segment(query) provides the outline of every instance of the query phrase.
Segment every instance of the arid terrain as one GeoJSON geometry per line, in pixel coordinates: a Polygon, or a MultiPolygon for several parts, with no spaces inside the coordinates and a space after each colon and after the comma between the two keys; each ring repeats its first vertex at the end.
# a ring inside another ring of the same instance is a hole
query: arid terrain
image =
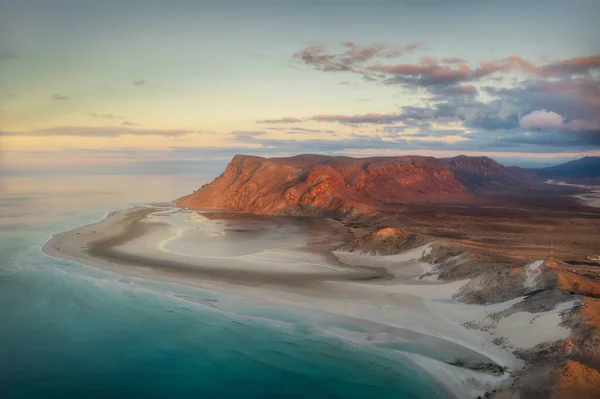
{"type": "Polygon", "coordinates": [[[180,206],[199,209],[218,208],[264,214],[332,217],[341,221],[351,233],[344,250],[387,255],[403,252],[427,243],[433,243],[432,251],[424,259],[435,265],[435,277],[445,281],[471,280],[454,299],[468,303],[491,304],[525,296],[521,310],[534,313],[553,308],[562,302],[576,298],[578,310],[563,314],[561,325],[571,328],[571,336],[567,339],[541,344],[530,349],[514,352],[527,363],[526,369],[513,372],[513,386],[487,394],[499,398],[595,398],[600,396],[600,263],[591,259],[600,252],[600,209],[583,199],[593,191],[584,186],[546,184],[546,179],[554,177],[552,170],[529,171],[513,167],[505,167],[486,157],[460,157],[439,160],[429,157],[368,158],[363,159],[303,155],[290,158],[235,157],[221,176],[192,194],[175,201],[180,206]],[[533,277],[530,264],[537,260],[542,260],[533,277]]]}

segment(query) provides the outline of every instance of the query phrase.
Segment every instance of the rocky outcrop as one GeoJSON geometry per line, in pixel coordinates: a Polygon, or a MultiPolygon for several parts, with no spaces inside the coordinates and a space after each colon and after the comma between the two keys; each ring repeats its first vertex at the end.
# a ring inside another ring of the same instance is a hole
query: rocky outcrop
{"type": "Polygon", "coordinates": [[[553,399],[569,399],[573,398],[584,399],[592,399],[600,397],[600,373],[599,371],[572,360],[567,360],[560,369],[558,378],[551,397],[553,399]]]}
{"type": "Polygon", "coordinates": [[[233,158],[224,172],[213,181],[190,195],[176,200],[177,205],[192,208],[219,208],[264,214],[316,215],[340,218],[358,214],[369,214],[390,204],[413,202],[426,202],[447,203],[476,201],[466,191],[464,186],[455,178],[454,174],[432,157],[411,156],[387,158],[357,158],[308,155],[285,158],[267,158],[237,155],[233,158]]]}
{"type": "Polygon", "coordinates": [[[344,251],[355,252],[377,255],[391,255],[396,254],[425,245],[431,241],[428,237],[418,234],[412,233],[401,229],[385,228],[362,237],[356,238],[340,249],[344,251]]]}

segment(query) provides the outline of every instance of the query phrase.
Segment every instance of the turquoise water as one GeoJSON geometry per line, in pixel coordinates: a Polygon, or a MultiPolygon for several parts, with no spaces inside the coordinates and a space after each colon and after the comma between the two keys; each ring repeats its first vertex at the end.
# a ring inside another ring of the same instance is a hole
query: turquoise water
{"type": "Polygon", "coordinates": [[[0,398],[138,397],[269,398],[437,398],[446,396],[429,376],[410,364],[402,363],[393,352],[357,346],[318,333],[319,325],[337,322],[326,315],[257,304],[238,298],[196,289],[126,277],[44,255],[39,248],[51,234],[101,219],[108,211],[127,207],[135,203],[166,200],[182,195],[203,183],[202,177],[175,178],[170,176],[122,177],[114,176],[87,180],[87,184],[67,178],[3,178],[0,208],[0,398]]]}

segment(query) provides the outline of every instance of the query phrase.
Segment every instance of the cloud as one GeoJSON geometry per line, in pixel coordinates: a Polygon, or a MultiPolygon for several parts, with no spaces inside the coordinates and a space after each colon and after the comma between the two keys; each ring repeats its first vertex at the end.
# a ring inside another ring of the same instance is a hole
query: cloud
{"type": "Polygon", "coordinates": [[[263,131],[234,131],[230,132],[230,134],[235,137],[239,138],[240,137],[255,137],[263,135],[267,133],[263,131]]]}
{"type": "Polygon", "coordinates": [[[134,129],[123,127],[83,127],[65,126],[46,129],[16,132],[14,131],[6,131],[0,132],[0,136],[33,136],[37,137],[48,136],[94,137],[115,137],[127,135],[136,135],[140,136],[157,135],[173,137],[202,132],[201,131],[174,129],[134,129]]]}
{"type": "Polygon", "coordinates": [[[319,115],[315,115],[309,118],[310,120],[320,122],[337,122],[343,124],[387,124],[399,121],[404,119],[403,115],[397,114],[368,113],[369,114],[343,115],[331,115],[325,114],[319,115]]]}
{"type": "Polygon", "coordinates": [[[576,132],[586,132],[595,135],[600,140],[600,120],[587,120],[575,119],[577,120],[572,120],[566,123],[565,126],[568,130],[576,132]]]}
{"type": "MultiPolygon", "coordinates": [[[[478,131],[463,135],[459,129],[431,129],[427,131],[393,137],[383,134],[354,134],[346,138],[334,137],[315,139],[272,139],[252,131],[240,135],[240,140],[231,142],[228,147],[169,147],[159,150],[125,149],[76,149],[47,152],[53,158],[46,161],[46,166],[37,168],[36,173],[51,173],[53,168],[58,172],[62,169],[56,165],[61,162],[70,164],[75,172],[107,173],[114,168],[114,173],[169,173],[218,174],[233,155],[240,153],[267,156],[283,156],[301,153],[314,153],[357,156],[389,156],[413,154],[435,156],[452,156],[460,154],[483,154],[500,158],[512,157],[521,161],[536,159],[556,159],[567,156],[575,158],[584,153],[588,155],[600,155],[599,146],[586,144],[571,136],[572,145],[566,145],[563,137],[557,132],[548,132],[541,134],[513,131],[500,132],[496,135],[478,131]],[[449,142],[445,139],[448,135],[463,136],[463,142],[449,142]],[[214,160],[223,163],[213,167],[207,165],[214,160]]],[[[32,162],[23,162],[23,152],[18,151],[13,158],[19,158],[19,165],[24,165],[30,169],[35,167],[32,162]]],[[[12,168],[4,168],[2,174],[23,172],[12,168]]],[[[29,159],[39,161],[41,156],[29,152],[29,159]]],[[[402,126],[391,126],[391,130],[402,126]]]]}
{"type": "Polygon", "coordinates": [[[323,131],[319,129],[310,129],[297,127],[293,127],[288,130],[296,132],[315,133],[318,133],[323,131]]]}
{"type": "Polygon", "coordinates": [[[440,138],[452,136],[464,136],[466,131],[459,129],[424,129],[416,133],[402,136],[400,136],[405,138],[414,137],[440,138]]]}
{"type": "Polygon", "coordinates": [[[511,117],[512,116],[517,114],[519,110],[515,105],[504,99],[500,102],[500,107],[497,114],[499,119],[507,119],[511,117]]]}
{"type": "Polygon", "coordinates": [[[478,67],[474,68],[465,63],[455,63],[450,66],[435,62],[435,59],[427,59],[419,64],[398,64],[386,65],[380,64],[367,67],[366,70],[380,74],[381,80],[388,84],[404,84],[425,87],[439,85],[454,85],[469,82],[473,82],[489,76],[498,72],[507,72],[517,70],[529,72],[535,71],[535,65],[520,57],[516,56],[512,56],[504,59],[492,61],[480,61],[478,67]]]}
{"type": "Polygon", "coordinates": [[[122,116],[109,113],[89,113],[85,114],[87,115],[94,118],[110,120],[122,120],[121,125],[121,126],[126,127],[135,127],[140,126],[139,124],[129,121],[124,120],[124,117],[122,116]]]}
{"type": "Polygon", "coordinates": [[[121,116],[116,115],[108,113],[87,113],[86,115],[96,118],[107,119],[112,120],[119,119],[123,119],[123,117],[121,116]]]}
{"type": "Polygon", "coordinates": [[[283,117],[285,118],[277,119],[271,119],[259,120],[255,121],[258,123],[265,124],[279,124],[284,123],[289,124],[302,122],[304,120],[292,117],[283,117]]]}
{"type": "Polygon", "coordinates": [[[294,153],[346,153],[350,151],[371,151],[375,154],[379,151],[413,151],[417,150],[426,151],[457,151],[461,152],[480,151],[503,153],[504,152],[514,152],[536,154],[598,150],[598,143],[581,141],[577,136],[564,137],[558,132],[539,133],[525,132],[521,130],[512,130],[498,131],[492,135],[485,131],[475,131],[467,132],[461,129],[443,128],[408,133],[397,132],[395,136],[375,134],[353,134],[349,137],[341,138],[337,137],[316,139],[276,139],[259,136],[245,136],[239,142],[253,145],[247,150],[256,153],[280,152],[284,151],[294,153]],[[447,138],[459,136],[461,140],[451,140],[447,138]]]}
{"type": "Polygon", "coordinates": [[[259,137],[247,137],[245,142],[260,146],[253,149],[256,151],[265,152],[285,151],[295,153],[323,153],[340,152],[349,149],[364,149],[368,148],[375,149],[385,149],[395,145],[399,145],[408,142],[402,139],[395,140],[394,142],[384,140],[379,136],[366,136],[356,135],[351,138],[345,139],[311,139],[307,140],[271,139],[267,139],[259,137]]]}
{"type": "Polygon", "coordinates": [[[467,132],[464,128],[456,127],[449,127],[439,128],[433,127],[432,123],[428,121],[418,121],[409,125],[388,125],[378,130],[378,131],[387,133],[386,137],[391,138],[403,138],[407,139],[422,138],[446,138],[450,136],[459,136],[464,137],[467,132]]]}
{"type": "Polygon", "coordinates": [[[551,111],[543,110],[537,110],[520,118],[519,124],[522,128],[529,129],[553,129],[558,130],[564,127],[564,123],[565,117],[561,115],[551,111]]]}
{"type": "Polygon", "coordinates": [[[308,65],[312,66],[318,70],[330,72],[335,71],[349,71],[353,70],[359,65],[371,60],[378,59],[393,58],[415,50],[420,45],[416,44],[410,44],[403,46],[397,46],[378,43],[364,46],[351,42],[345,42],[341,44],[345,51],[338,53],[329,53],[327,47],[324,43],[314,43],[299,51],[293,54],[293,58],[298,59],[308,65]]]}
{"type": "Polygon", "coordinates": [[[462,97],[466,99],[472,99],[478,96],[479,92],[475,86],[468,84],[455,84],[457,85],[439,86],[435,86],[431,88],[432,100],[437,101],[442,101],[447,99],[452,98],[462,97]]]}
{"type": "Polygon", "coordinates": [[[141,125],[131,122],[127,121],[123,121],[121,124],[121,126],[130,127],[134,127],[139,126],[141,125]]]}
{"type": "Polygon", "coordinates": [[[368,82],[398,85],[414,90],[416,95],[426,94],[426,107],[402,107],[398,113],[373,113],[351,115],[335,114],[322,114],[299,118],[286,118],[291,121],[333,122],[349,125],[386,125],[388,135],[400,136],[409,130],[413,137],[431,138],[455,129],[463,129],[468,140],[459,144],[465,148],[478,149],[483,145],[504,150],[528,147],[533,151],[543,151],[533,147],[547,147],[586,148],[600,144],[600,83],[597,73],[600,69],[600,55],[596,55],[536,63],[517,55],[472,63],[458,57],[438,58],[424,55],[417,62],[389,62],[393,58],[400,58],[413,49],[380,44],[362,45],[348,42],[342,44],[344,50],[337,52],[331,51],[322,43],[313,44],[293,54],[293,58],[322,72],[345,72],[359,75],[368,82]],[[485,87],[486,82],[502,82],[503,87],[485,87]]]}
{"type": "Polygon", "coordinates": [[[337,134],[335,131],[331,130],[310,129],[309,129],[297,127],[291,127],[287,132],[288,134],[307,133],[323,133],[335,135],[337,134]]]}
{"type": "Polygon", "coordinates": [[[456,57],[451,57],[447,58],[443,58],[441,61],[442,63],[453,64],[466,64],[466,60],[456,57]]]}
{"type": "Polygon", "coordinates": [[[230,132],[232,137],[231,141],[241,143],[255,143],[256,139],[257,138],[266,134],[266,132],[262,131],[234,131],[230,132]]]}
{"type": "Polygon", "coordinates": [[[410,51],[410,46],[401,47],[379,44],[361,46],[352,42],[342,43],[346,51],[338,53],[330,52],[324,43],[315,43],[293,54],[293,57],[320,71],[329,72],[348,72],[360,74],[368,81],[383,82],[390,85],[397,84],[408,86],[429,88],[440,85],[456,86],[461,84],[475,82],[485,79],[498,78],[497,74],[506,74],[514,72],[520,72],[539,77],[556,77],[560,78],[587,75],[600,68],[600,55],[567,59],[539,65],[515,54],[503,59],[479,61],[475,67],[468,64],[466,60],[457,57],[439,58],[424,55],[418,64],[404,63],[390,64],[381,62],[388,58],[400,57],[410,51]]]}
{"type": "Polygon", "coordinates": [[[537,110],[520,118],[520,126],[525,129],[534,129],[548,131],[559,132],[563,131],[571,133],[570,137],[558,136],[562,145],[573,145],[573,140],[584,142],[600,144],[600,121],[596,120],[585,120],[577,119],[566,122],[566,117],[555,112],[544,110],[537,110]]]}
{"type": "Polygon", "coordinates": [[[585,75],[596,69],[600,69],[600,55],[593,55],[595,56],[582,57],[578,57],[562,61],[557,61],[541,66],[537,69],[537,73],[542,76],[561,77],[572,75],[585,75]]]}
{"type": "MultiPolygon", "coordinates": [[[[403,107],[402,112],[394,113],[378,113],[374,112],[365,114],[355,114],[351,115],[341,114],[320,114],[311,116],[304,118],[292,118],[300,122],[305,121],[337,123],[348,125],[369,125],[392,124],[401,122],[406,124],[410,124],[415,120],[435,120],[448,122],[448,119],[458,119],[458,114],[457,107],[452,108],[441,105],[434,109],[423,107],[403,107]]],[[[312,129],[292,128],[291,130],[310,132],[325,132],[329,133],[333,131],[327,131],[312,129]]]]}
{"type": "Polygon", "coordinates": [[[467,86],[446,86],[436,88],[432,97],[433,103],[425,107],[405,106],[395,113],[337,114],[321,114],[294,119],[298,120],[327,123],[337,123],[351,126],[360,125],[383,125],[382,131],[386,140],[409,139],[411,146],[419,145],[418,138],[428,139],[419,144],[427,148],[441,148],[445,146],[455,149],[484,150],[488,147],[500,151],[511,151],[518,147],[519,151],[544,152],[553,151],[562,146],[566,149],[591,149],[600,144],[600,122],[598,108],[593,108],[600,93],[581,80],[553,81],[548,87],[547,83],[535,80],[513,89],[496,89],[487,93],[497,97],[487,102],[476,99],[476,91],[467,86]],[[555,102],[556,109],[580,109],[575,118],[567,118],[568,113],[537,107],[538,103],[555,102]],[[444,137],[459,136],[463,139],[458,143],[443,142],[444,137]],[[442,141],[437,144],[431,138],[438,138],[442,141]],[[582,107],[581,102],[588,105],[582,107]],[[560,95],[568,96],[561,99],[560,95]]]}
{"type": "MultiPolygon", "coordinates": [[[[344,114],[319,114],[300,119],[301,118],[293,118],[299,121],[307,121],[337,123],[350,125],[389,124],[400,123],[411,124],[415,121],[423,121],[423,120],[447,122],[451,120],[466,119],[465,115],[469,113],[457,105],[452,106],[448,104],[438,104],[434,108],[424,107],[415,107],[407,106],[401,108],[402,112],[394,113],[372,113],[348,115],[344,114]]],[[[476,107],[483,107],[484,103],[474,102],[471,104],[476,107]]],[[[309,129],[304,130],[309,131],[309,129]]]]}
{"type": "Polygon", "coordinates": [[[136,80],[132,82],[132,84],[138,86],[144,85],[148,82],[146,80],[142,79],[140,80],[136,80]]]}
{"type": "Polygon", "coordinates": [[[436,64],[439,62],[437,58],[435,57],[427,56],[424,56],[420,57],[420,63],[423,65],[431,65],[436,64]]]}
{"type": "Polygon", "coordinates": [[[565,126],[572,126],[571,131],[584,130],[574,128],[578,125],[583,126],[592,126],[597,125],[600,120],[600,80],[584,77],[576,77],[557,80],[528,80],[513,88],[484,88],[487,94],[498,98],[502,101],[508,101],[524,114],[529,114],[535,111],[544,110],[565,116],[565,126]],[[576,123],[573,121],[582,121],[576,123]]]}
{"type": "Polygon", "coordinates": [[[55,100],[60,101],[68,100],[71,98],[68,96],[59,94],[55,94],[51,97],[55,100]]]}
{"type": "Polygon", "coordinates": [[[476,129],[489,132],[494,132],[498,130],[507,130],[514,129],[519,127],[519,121],[518,108],[511,104],[503,100],[497,100],[486,103],[473,99],[466,99],[463,97],[452,97],[444,101],[436,103],[429,107],[420,107],[408,106],[402,107],[401,119],[405,125],[420,125],[425,121],[442,125],[452,123],[459,123],[465,128],[476,129]]]}

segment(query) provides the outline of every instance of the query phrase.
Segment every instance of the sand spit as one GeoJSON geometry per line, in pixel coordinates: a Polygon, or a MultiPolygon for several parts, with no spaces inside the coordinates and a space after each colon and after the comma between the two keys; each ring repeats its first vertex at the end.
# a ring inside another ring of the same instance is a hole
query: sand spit
{"type": "MultiPolygon", "coordinates": [[[[255,301],[320,311],[347,321],[353,328],[340,328],[320,322],[313,326],[316,331],[342,339],[352,344],[371,346],[392,351],[400,357],[408,359],[432,375],[456,398],[474,398],[511,384],[510,371],[522,370],[526,364],[512,352],[569,337],[569,329],[560,326],[564,316],[581,301],[574,297],[556,299],[549,305],[536,308],[535,295],[492,304],[467,304],[456,301],[457,294],[469,287],[470,279],[450,282],[438,281],[436,266],[424,260],[431,250],[431,244],[425,244],[396,255],[376,255],[334,250],[340,246],[338,227],[320,227],[317,240],[301,227],[278,220],[268,225],[253,219],[236,224],[235,217],[225,220],[168,206],[146,206],[110,213],[103,221],[53,236],[42,248],[47,254],[130,276],[181,284],[227,293],[255,301]],[[207,249],[211,256],[202,256],[202,245],[214,246],[230,238],[236,246],[249,245],[242,255],[228,256],[226,248],[219,256],[207,249]],[[257,247],[256,237],[268,233],[269,229],[276,229],[281,246],[257,247]],[[307,234],[305,242],[293,244],[286,238],[297,234],[307,234]],[[181,253],[172,249],[195,246],[181,253]],[[198,240],[204,234],[207,244],[198,240]]],[[[528,266],[522,285],[535,291],[542,262],[535,262],[528,266]]],[[[200,305],[219,311],[218,304],[212,301],[201,301],[200,305]]]]}

